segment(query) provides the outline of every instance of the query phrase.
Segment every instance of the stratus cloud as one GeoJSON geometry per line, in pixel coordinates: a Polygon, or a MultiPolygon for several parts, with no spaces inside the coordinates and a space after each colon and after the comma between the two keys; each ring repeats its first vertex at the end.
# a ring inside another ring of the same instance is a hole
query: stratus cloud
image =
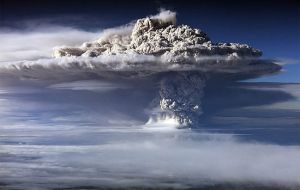
{"type": "MultiPolygon", "coordinates": [[[[174,133],[156,133],[152,135],[145,132],[122,130],[97,132],[97,138],[93,138],[94,131],[89,133],[82,133],[79,128],[74,128],[71,135],[67,133],[58,134],[52,131],[44,132],[39,127],[38,131],[29,137],[34,139],[38,137],[51,137],[50,139],[71,139],[74,134],[82,142],[89,142],[90,139],[94,139],[93,144],[77,145],[58,145],[51,141],[46,145],[4,145],[0,151],[3,160],[8,160],[1,165],[0,175],[3,180],[8,182],[9,187],[16,185],[14,189],[24,188],[29,189],[33,186],[39,185],[55,187],[55,184],[59,184],[59,188],[66,187],[72,188],[86,183],[90,186],[111,188],[136,187],[144,188],[152,187],[160,189],[169,188],[181,189],[192,188],[199,188],[206,185],[212,186],[220,184],[225,184],[221,189],[228,189],[227,185],[232,184],[244,189],[259,189],[260,185],[264,186],[268,189],[299,189],[300,182],[299,173],[300,166],[299,161],[300,152],[298,146],[283,146],[240,142],[230,135],[214,134],[193,134],[176,130],[174,133]],[[38,179],[41,175],[45,181],[41,184],[38,179]]],[[[14,136],[19,137],[16,133],[10,133],[14,136]]]]}

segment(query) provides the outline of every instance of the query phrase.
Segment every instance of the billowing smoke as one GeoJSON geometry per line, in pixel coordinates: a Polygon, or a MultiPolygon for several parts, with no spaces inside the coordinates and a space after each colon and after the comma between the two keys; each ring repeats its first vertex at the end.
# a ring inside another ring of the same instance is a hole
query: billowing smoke
{"type": "Polygon", "coordinates": [[[202,112],[201,99],[204,94],[203,90],[207,80],[216,76],[224,76],[229,79],[242,79],[256,77],[261,75],[274,73],[279,71],[281,67],[269,60],[259,59],[263,52],[245,44],[231,43],[215,43],[201,30],[185,25],[176,25],[176,13],[168,10],[162,10],[159,14],[140,19],[127,25],[104,30],[96,41],[85,42],[80,46],[72,47],[65,46],[55,47],[53,54],[55,58],[47,58],[31,60],[2,62],[0,69],[0,74],[33,79],[43,79],[49,81],[71,81],[85,79],[105,79],[109,80],[124,79],[134,81],[142,81],[147,78],[152,78],[159,87],[157,106],[159,106],[162,112],[151,116],[151,120],[155,120],[155,117],[173,117],[181,125],[186,126],[197,125],[202,112]]]}
{"type": "Polygon", "coordinates": [[[149,125],[160,120],[175,120],[177,124],[181,127],[193,125],[198,125],[200,116],[202,115],[201,99],[203,95],[205,84],[206,79],[206,75],[198,72],[178,72],[174,73],[169,73],[161,79],[160,84],[159,94],[157,98],[160,106],[161,111],[157,111],[152,113],[148,122],[149,125]]]}
{"type": "Polygon", "coordinates": [[[194,29],[186,25],[176,26],[176,13],[169,11],[162,11],[157,15],[140,19],[137,20],[132,29],[130,26],[116,30],[112,30],[107,34],[93,42],[85,43],[80,47],[75,48],[71,47],[57,48],[54,53],[55,57],[71,56],[96,57],[100,55],[131,54],[138,54],[151,55],[165,57],[167,62],[182,62],[196,60],[200,57],[207,56],[225,56],[229,58],[250,57],[257,57],[262,55],[261,51],[253,48],[245,44],[229,43],[213,43],[205,33],[198,29],[194,29]],[[130,33],[125,29],[131,29],[130,33]]]}

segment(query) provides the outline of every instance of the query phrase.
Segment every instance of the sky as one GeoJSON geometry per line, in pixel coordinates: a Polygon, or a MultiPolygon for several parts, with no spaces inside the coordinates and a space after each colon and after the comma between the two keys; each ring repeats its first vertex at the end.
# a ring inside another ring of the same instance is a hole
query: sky
{"type": "Polygon", "coordinates": [[[170,1],[166,0],[146,1],[120,1],[114,0],[108,1],[82,0],[72,1],[72,3],[68,0],[45,0],[41,1],[35,0],[27,0],[23,1],[13,0],[0,0],[0,29],[12,28],[21,30],[29,26],[32,28],[37,27],[42,24],[56,24],[78,28],[92,31],[122,25],[144,16],[156,14],[160,8],[170,9],[177,12],[178,24],[186,24],[196,28],[200,28],[209,35],[213,42],[231,42],[246,43],[263,51],[264,58],[280,60],[287,64],[284,67],[284,71],[279,75],[257,79],[255,81],[286,82],[300,82],[300,78],[298,75],[300,68],[299,62],[300,58],[300,3],[294,0],[236,1],[232,0],[220,1],[215,0],[209,1],[170,1]]]}

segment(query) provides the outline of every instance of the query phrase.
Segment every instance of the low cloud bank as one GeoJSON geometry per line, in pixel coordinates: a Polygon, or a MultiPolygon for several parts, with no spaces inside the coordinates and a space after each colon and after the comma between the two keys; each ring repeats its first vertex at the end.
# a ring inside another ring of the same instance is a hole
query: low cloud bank
{"type": "MultiPolygon", "coordinates": [[[[1,150],[1,159],[10,158],[7,162],[3,163],[0,174],[2,181],[8,183],[12,187],[45,187],[55,188],[58,183],[60,188],[64,187],[68,188],[82,187],[83,183],[93,187],[121,188],[125,187],[179,188],[199,188],[205,186],[213,187],[222,183],[225,190],[231,183],[239,189],[259,189],[263,187],[283,189],[298,189],[300,184],[299,174],[300,166],[298,159],[300,155],[299,146],[284,146],[239,142],[234,136],[218,134],[204,134],[190,133],[184,130],[165,133],[156,133],[152,134],[145,131],[129,132],[127,128],[126,131],[96,133],[100,144],[82,146],[78,145],[4,145],[1,150]],[[43,184],[39,183],[39,176],[43,176],[43,184]]],[[[87,140],[96,132],[80,134],[80,139],[87,140]]],[[[60,135],[59,139],[73,137],[66,133],[60,135]]],[[[76,134],[76,128],[72,132],[76,134]]],[[[51,135],[51,131],[47,135],[51,135]]]]}

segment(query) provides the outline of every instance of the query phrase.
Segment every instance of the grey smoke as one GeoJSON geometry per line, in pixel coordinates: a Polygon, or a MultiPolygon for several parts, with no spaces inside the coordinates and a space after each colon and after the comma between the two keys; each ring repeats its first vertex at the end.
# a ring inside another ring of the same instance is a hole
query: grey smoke
{"type": "Polygon", "coordinates": [[[85,90],[98,92],[102,92],[119,89],[123,89],[129,88],[131,87],[123,85],[114,83],[103,82],[96,80],[84,80],[82,81],[77,81],[64,83],[54,84],[49,86],[49,88],[58,89],[77,90],[85,90]]]}

